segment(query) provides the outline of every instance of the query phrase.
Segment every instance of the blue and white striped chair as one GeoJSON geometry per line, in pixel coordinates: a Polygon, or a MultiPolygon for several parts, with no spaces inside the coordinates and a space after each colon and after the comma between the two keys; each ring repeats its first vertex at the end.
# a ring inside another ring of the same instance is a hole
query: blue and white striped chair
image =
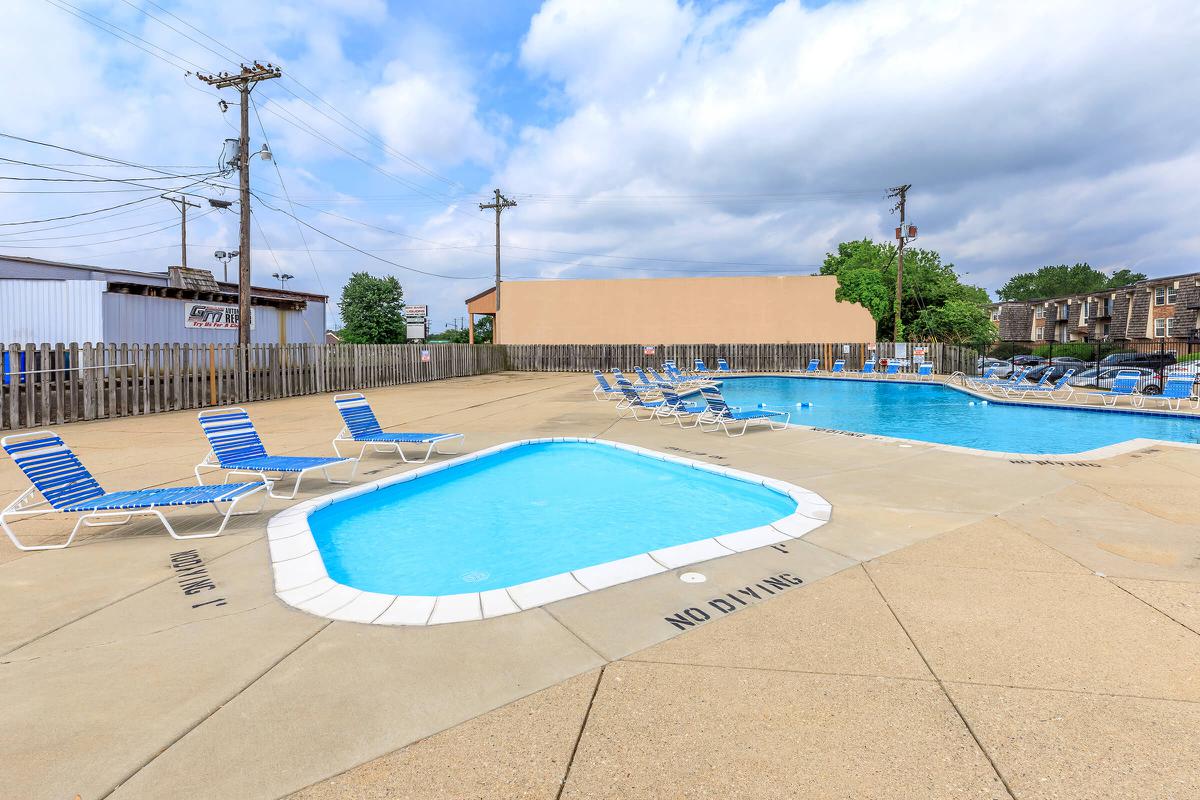
{"type": "Polygon", "coordinates": [[[425,463],[435,451],[441,455],[453,455],[460,451],[447,452],[440,449],[441,444],[455,439],[464,440],[464,435],[460,433],[436,433],[420,432],[408,433],[383,431],[364,394],[355,392],[335,395],[333,399],[345,425],[331,444],[340,457],[339,443],[349,442],[362,445],[355,462],[361,461],[369,446],[378,453],[395,451],[405,463],[425,463]],[[426,446],[424,457],[410,460],[403,451],[402,445],[426,446]]]}
{"type": "Polygon", "coordinates": [[[923,362],[918,365],[917,375],[918,379],[925,380],[931,380],[933,372],[933,364],[929,362],[923,362]]]}
{"type": "Polygon", "coordinates": [[[351,463],[353,467],[348,478],[352,478],[358,463],[352,458],[334,457],[269,456],[246,411],[238,406],[217,409],[208,409],[199,413],[198,419],[211,447],[210,452],[194,471],[199,483],[203,485],[202,471],[225,471],[227,477],[232,474],[250,474],[260,476],[269,486],[269,493],[272,498],[294,499],[305,473],[320,469],[329,483],[348,484],[349,480],[336,480],[327,473],[330,466],[351,463]],[[288,474],[295,474],[296,478],[291,493],[286,495],[276,493],[274,484],[288,474]]]}
{"type": "Polygon", "coordinates": [[[657,409],[657,415],[667,419],[661,424],[670,424],[677,421],[681,428],[690,428],[695,427],[699,424],[701,416],[707,409],[707,404],[688,404],[675,390],[668,388],[663,388],[662,393],[665,405],[657,409]],[[684,425],[684,419],[689,417],[693,419],[692,425],[684,425]]]}
{"type": "Polygon", "coordinates": [[[832,374],[844,373],[845,369],[845,359],[838,359],[834,361],[832,366],[831,373],[832,374]]]}
{"type": "Polygon", "coordinates": [[[705,363],[702,359],[696,358],[698,359],[694,359],[694,373],[709,373],[710,371],[707,367],[705,363]]]}
{"type": "Polygon", "coordinates": [[[616,400],[622,397],[620,390],[609,384],[603,373],[597,369],[593,369],[593,373],[598,385],[592,391],[594,396],[598,399],[605,399],[616,400]]]}
{"type": "Polygon", "coordinates": [[[893,360],[892,360],[887,363],[884,374],[886,376],[893,376],[899,374],[899,363],[893,360]]]}
{"type": "MultiPolygon", "coordinates": [[[[1184,401],[1190,401],[1193,408],[1200,409],[1200,397],[1196,396],[1194,389],[1196,376],[1192,374],[1184,374],[1180,375],[1168,375],[1162,391],[1156,398],[1162,407],[1172,410],[1180,410],[1184,401]]],[[[1140,408],[1144,406],[1146,395],[1134,395],[1132,402],[1135,407],[1140,408]]]]}
{"type": "Polygon", "coordinates": [[[231,516],[257,513],[265,502],[265,494],[257,509],[235,513],[235,508],[242,499],[268,488],[265,481],[202,486],[168,487],[107,493],[60,437],[49,431],[36,431],[11,435],[0,439],[0,444],[33,485],[0,512],[0,526],[17,548],[24,551],[62,549],[70,545],[82,526],[97,527],[121,525],[138,515],[155,516],[172,538],[179,539],[212,538],[223,532],[231,516]],[[26,545],[21,542],[8,524],[11,519],[54,512],[80,515],[65,543],[49,545],[26,545]],[[209,503],[224,518],[215,533],[178,534],[159,509],[204,505],[209,503]],[[223,513],[220,503],[228,504],[223,513]]]}
{"type": "Polygon", "coordinates": [[[811,358],[808,362],[807,367],[800,372],[811,373],[819,372],[820,358],[811,358]]]}
{"type": "Polygon", "coordinates": [[[700,416],[698,422],[702,430],[707,430],[706,425],[712,425],[713,431],[718,427],[722,428],[729,437],[743,436],[750,424],[766,424],[773,430],[785,429],[790,419],[790,412],[765,409],[741,410],[728,405],[719,388],[707,386],[701,388],[701,393],[706,403],[707,408],[700,416]],[[729,426],[743,423],[740,432],[734,434],[729,426]]]}
{"type": "Polygon", "coordinates": [[[1138,384],[1141,378],[1141,373],[1133,370],[1120,370],[1113,380],[1110,391],[1094,393],[1093,396],[1099,397],[1106,406],[1115,406],[1118,399],[1122,397],[1131,397],[1131,404],[1138,391],[1138,384]]]}
{"type": "Polygon", "coordinates": [[[875,359],[867,359],[864,363],[861,373],[862,375],[875,374],[876,370],[876,363],[875,359]]]}
{"type": "Polygon", "coordinates": [[[728,373],[734,372],[726,358],[717,358],[717,371],[728,373]]]}
{"type": "Polygon", "coordinates": [[[626,382],[618,384],[625,396],[622,403],[618,404],[617,408],[620,412],[619,418],[625,418],[630,417],[637,421],[649,420],[668,412],[666,401],[662,399],[647,399],[626,382]],[[643,410],[649,413],[643,417],[641,413],[643,410]]]}

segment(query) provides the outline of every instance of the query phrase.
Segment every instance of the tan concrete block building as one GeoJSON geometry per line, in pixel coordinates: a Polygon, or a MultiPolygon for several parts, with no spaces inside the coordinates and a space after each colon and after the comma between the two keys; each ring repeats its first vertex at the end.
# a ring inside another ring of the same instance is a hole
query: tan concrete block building
{"type": "MultiPolygon", "coordinates": [[[[860,304],[836,301],[837,278],[833,276],[799,276],[791,275],[647,279],[515,281],[502,283],[495,342],[505,344],[628,344],[870,342],[875,340],[875,321],[860,304]]],[[[494,287],[466,300],[472,326],[477,315],[497,315],[494,287]]]]}

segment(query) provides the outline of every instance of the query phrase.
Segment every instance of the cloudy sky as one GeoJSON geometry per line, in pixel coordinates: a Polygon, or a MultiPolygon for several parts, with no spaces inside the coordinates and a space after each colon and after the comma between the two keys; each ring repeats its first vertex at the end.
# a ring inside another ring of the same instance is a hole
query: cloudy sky
{"type": "MultiPolygon", "coordinates": [[[[153,186],[232,200],[235,181],[214,174],[224,139],[236,136],[237,107],[221,113],[218,92],[196,80],[195,72],[233,69],[243,57],[281,64],[286,76],[256,89],[252,150],[269,138],[276,164],[254,160],[254,280],[263,285],[278,270],[297,276],[288,287],[337,295],[351,270],[397,275],[410,302],[430,304],[435,330],[464,313],[462,299],[487,287],[493,268],[493,217],[477,208],[495,186],[519,203],[504,217],[505,274],[515,279],[813,272],[840,240],[892,235],[886,187],[910,182],[910,216],[922,230],[918,245],[938,250],[973,282],[994,291],[1011,274],[1049,263],[1085,261],[1102,268],[1130,267],[1153,275],[1200,270],[1200,58],[1200,6],[1188,0],[1011,2],[676,2],[672,0],[425,1],[321,0],[282,3],[206,0],[12,0],[0,36],[1,133],[126,161],[129,167],[3,137],[0,143],[0,253],[160,271],[178,260],[178,215],[153,186]],[[103,213],[33,223],[105,208],[103,213]]],[[[189,264],[214,267],[213,250],[236,248],[236,213],[197,210],[189,226],[189,264]]]]}

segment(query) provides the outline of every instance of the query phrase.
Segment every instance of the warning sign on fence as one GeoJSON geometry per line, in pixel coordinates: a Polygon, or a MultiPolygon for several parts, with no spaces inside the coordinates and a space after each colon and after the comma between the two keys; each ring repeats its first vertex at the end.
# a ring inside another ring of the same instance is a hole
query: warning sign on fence
{"type": "Polygon", "coordinates": [[[421,362],[426,363],[430,362],[430,350],[421,350],[421,362]]]}

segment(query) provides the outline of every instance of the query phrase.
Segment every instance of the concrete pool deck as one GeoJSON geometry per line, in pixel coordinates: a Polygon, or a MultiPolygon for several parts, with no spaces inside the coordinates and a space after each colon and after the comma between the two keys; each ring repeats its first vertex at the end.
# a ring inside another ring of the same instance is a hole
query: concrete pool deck
{"type": "MultiPolygon", "coordinates": [[[[147,523],[88,533],[65,551],[26,553],[0,542],[0,709],[0,786],[13,798],[214,798],[655,797],[1181,797],[1200,792],[1200,449],[1159,445],[1087,463],[1020,463],[914,444],[793,429],[738,438],[616,419],[611,404],[592,400],[590,375],[511,373],[368,391],[385,428],[464,431],[469,451],[520,438],[579,435],[614,440],[780,478],[818,492],[834,505],[832,522],[794,543],[745,552],[686,568],[707,575],[706,583],[684,584],[675,570],[505,617],[429,628],[394,628],[330,621],[288,608],[273,595],[265,521],[289,502],[272,500],[260,516],[238,518],[221,538],[179,542],[147,523]],[[203,571],[215,588],[187,596],[171,557],[203,571]],[[770,594],[761,582],[785,572],[804,584],[770,594]]],[[[206,449],[193,413],[64,425],[58,430],[111,489],[185,483],[206,449]]],[[[325,454],[339,423],[328,395],[248,405],[272,453],[325,454]]],[[[8,503],[26,484],[10,460],[0,458],[0,503],[8,503]]],[[[378,455],[364,462],[355,483],[413,468],[378,455]]],[[[21,522],[22,534],[65,534],[61,519],[21,522]]],[[[175,514],[184,533],[213,526],[214,514],[175,514]]],[[[338,489],[312,478],[300,499],[338,489]]]]}

